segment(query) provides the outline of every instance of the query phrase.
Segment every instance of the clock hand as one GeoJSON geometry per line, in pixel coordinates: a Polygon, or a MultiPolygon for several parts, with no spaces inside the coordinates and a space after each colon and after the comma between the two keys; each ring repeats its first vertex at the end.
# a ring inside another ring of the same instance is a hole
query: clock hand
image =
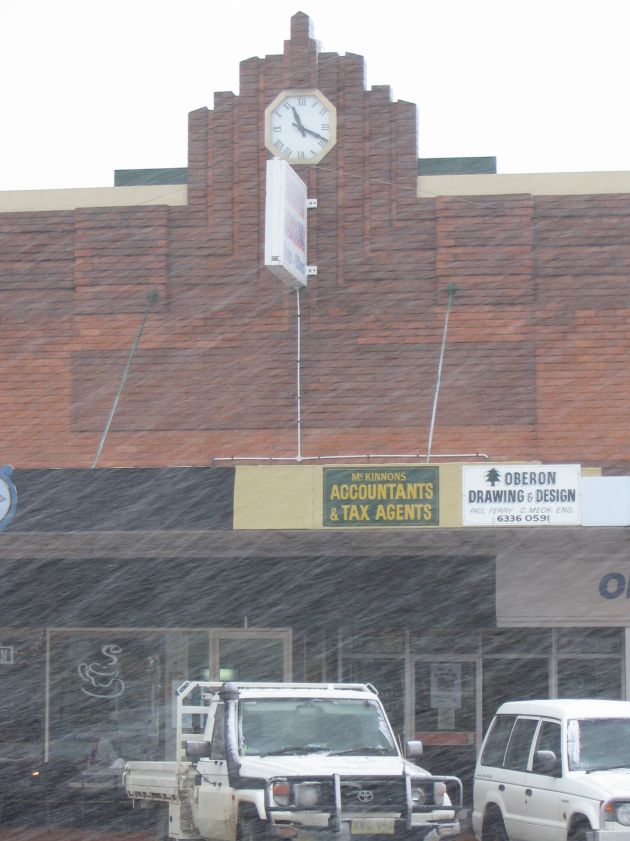
{"type": "Polygon", "coordinates": [[[326,141],[326,138],[322,137],[320,134],[305,127],[303,127],[305,132],[321,140],[326,141]]]}
{"type": "Polygon", "coordinates": [[[299,129],[303,137],[306,136],[305,133],[306,131],[302,124],[301,120],[297,111],[293,105],[292,109],[295,121],[293,125],[299,129]]]}

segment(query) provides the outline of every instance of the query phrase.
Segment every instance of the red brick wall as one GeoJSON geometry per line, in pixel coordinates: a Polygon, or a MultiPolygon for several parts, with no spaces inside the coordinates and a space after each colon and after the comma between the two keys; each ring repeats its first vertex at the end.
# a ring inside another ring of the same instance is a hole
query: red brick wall
{"type": "Polygon", "coordinates": [[[214,110],[201,109],[190,114],[188,207],[139,207],[0,215],[0,462],[22,467],[90,466],[151,289],[161,296],[151,312],[100,462],[102,466],[205,465],[214,457],[232,455],[291,456],[296,454],[295,351],[295,297],[262,267],[264,238],[264,109],[283,88],[317,86],[338,108],[338,144],[317,166],[297,168],[320,206],[309,214],[309,261],[319,267],[302,296],[302,454],[425,452],[449,284],[456,283],[433,446],[433,454],[485,452],[493,459],[576,461],[621,471],[630,468],[630,380],[629,351],[630,195],[531,198],[520,196],[417,199],[417,113],[413,104],[392,101],[388,88],[365,89],[365,68],[361,56],[318,53],[304,16],[297,14],[283,55],[243,61],[239,94],[216,93],[214,110]]]}

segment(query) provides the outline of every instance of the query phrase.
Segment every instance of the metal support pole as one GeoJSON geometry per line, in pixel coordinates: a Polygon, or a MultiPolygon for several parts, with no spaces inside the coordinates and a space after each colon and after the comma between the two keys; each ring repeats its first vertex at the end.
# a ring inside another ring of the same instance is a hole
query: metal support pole
{"type": "Polygon", "coordinates": [[[46,627],[45,679],[45,699],[44,722],[44,762],[48,762],[49,758],[50,731],[51,679],[51,674],[50,670],[51,664],[51,638],[50,629],[46,627]]]}
{"type": "Polygon", "coordinates": [[[121,395],[126,382],[131,365],[140,341],[141,336],[152,305],[159,300],[159,294],[155,291],[151,291],[148,295],[146,308],[134,342],[114,400],[92,465],[92,470],[96,467],[99,459],[108,433],[121,395]]]}
{"type": "Polygon", "coordinates": [[[457,290],[456,284],[449,284],[447,288],[448,299],[446,309],[444,327],[435,389],[427,450],[426,463],[430,461],[433,434],[436,416],[439,391],[441,383],[442,366],[444,357],[448,327],[448,323],[452,300],[457,290]]]}
{"type": "Polygon", "coordinates": [[[297,332],[297,451],[296,460],[298,463],[302,461],[301,446],[301,427],[302,423],[301,416],[301,321],[300,298],[300,289],[296,288],[296,295],[297,332]]]}

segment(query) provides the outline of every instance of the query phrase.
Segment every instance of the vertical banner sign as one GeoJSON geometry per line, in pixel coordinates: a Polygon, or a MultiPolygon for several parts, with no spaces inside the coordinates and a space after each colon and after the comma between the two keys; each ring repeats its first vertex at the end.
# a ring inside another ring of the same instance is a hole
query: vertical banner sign
{"type": "Polygon", "coordinates": [[[462,520],[464,526],[523,526],[580,525],[579,498],[581,467],[576,464],[562,465],[486,464],[481,466],[464,466],[462,480],[462,520]]]}
{"type": "Polygon", "coordinates": [[[325,526],[343,527],[380,526],[434,526],[439,524],[439,488],[437,467],[385,468],[354,468],[346,469],[324,468],[323,522],[325,526]]]}
{"type": "Polygon", "coordinates": [[[297,289],[305,287],[307,283],[307,187],[286,161],[275,158],[267,161],[266,181],[265,234],[265,265],[284,283],[290,288],[297,289]]]}

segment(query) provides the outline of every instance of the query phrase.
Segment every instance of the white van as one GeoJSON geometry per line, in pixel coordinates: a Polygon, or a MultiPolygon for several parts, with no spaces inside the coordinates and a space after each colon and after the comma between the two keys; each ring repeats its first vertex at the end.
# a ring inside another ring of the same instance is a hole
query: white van
{"type": "Polygon", "coordinates": [[[478,841],[630,841],[630,702],[601,700],[575,700],[559,699],[509,702],[499,708],[485,737],[475,771],[473,791],[473,830],[478,841]]]}

